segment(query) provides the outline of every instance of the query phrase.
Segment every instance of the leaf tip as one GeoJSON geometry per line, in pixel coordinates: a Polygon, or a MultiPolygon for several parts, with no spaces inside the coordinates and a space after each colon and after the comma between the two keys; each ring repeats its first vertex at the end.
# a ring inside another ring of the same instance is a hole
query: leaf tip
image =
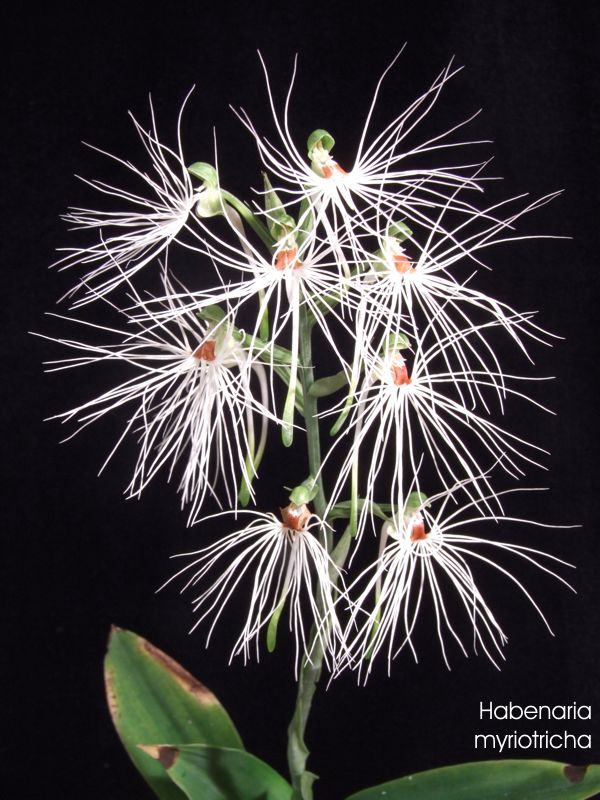
{"type": "Polygon", "coordinates": [[[144,654],[148,656],[171,675],[174,680],[185,690],[194,696],[199,703],[203,705],[213,705],[218,703],[217,699],[213,693],[197,679],[177,662],[161,650],[142,637],[138,637],[138,645],[144,654]]]}

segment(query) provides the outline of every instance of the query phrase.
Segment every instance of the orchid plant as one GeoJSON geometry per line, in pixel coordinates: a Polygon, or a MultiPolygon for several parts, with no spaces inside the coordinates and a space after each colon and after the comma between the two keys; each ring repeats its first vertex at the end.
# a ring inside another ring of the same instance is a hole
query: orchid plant
{"type": "MultiPolygon", "coordinates": [[[[501,339],[527,356],[529,345],[553,341],[531,312],[511,308],[473,285],[490,248],[532,237],[519,232],[520,219],[553,198],[518,196],[490,204],[482,203],[485,163],[455,160],[471,143],[461,138],[466,119],[416,145],[421,120],[431,112],[456,70],[451,63],[413,103],[374,133],[373,111],[392,63],[377,85],[352,165],[336,161],[334,135],[317,128],[298,144],[287,123],[294,78],[280,110],[263,63],[276,139],[265,139],[244,109],[235,112],[255,140],[263,172],[261,186],[248,203],[224,188],[217,164],[184,155],[180,114],[173,148],[160,139],[152,105],[149,128],[132,119],[148,161],[141,167],[111,155],[138,189],[89,180],[89,185],[124,210],[70,209],[65,218],[71,227],[96,237],[92,244],[66,248],[56,266],[77,273],[76,283],[67,296],[72,310],[58,316],[79,333],[55,339],[69,354],[47,365],[51,371],[99,365],[110,376],[107,390],[56,416],[76,433],[120,408],[128,418],[104,465],[127,439],[138,449],[126,495],[136,497],[159,475],[176,482],[188,523],[199,529],[199,549],[176,557],[180,567],[168,581],[193,596],[194,628],[207,639],[230,635],[218,625],[224,610],[242,595],[248,600],[231,639],[231,657],[255,658],[275,648],[284,628],[294,641],[297,701],[288,733],[289,783],[247,752],[215,697],[208,703],[194,679],[148,643],[141,650],[150,664],[141,669],[138,637],[116,630],[107,659],[109,702],[121,739],[158,797],[312,798],[314,777],[307,767],[306,725],[323,667],[332,679],[348,669],[363,683],[381,661],[389,673],[396,658],[417,657],[416,631],[425,624],[439,639],[441,670],[457,652],[480,651],[499,667],[507,638],[477,568],[496,570],[551,627],[533,593],[511,570],[511,558],[569,587],[565,574],[570,565],[539,548],[539,536],[520,545],[487,536],[488,528],[545,526],[507,514],[503,505],[526,488],[496,488],[502,475],[518,480],[543,457],[543,449],[497,421],[516,402],[544,408],[524,387],[525,378],[504,372],[496,343],[501,339]],[[306,442],[306,480],[276,497],[260,497],[260,469],[265,451],[306,442]],[[187,287],[175,273],[182,263],[202,264],[200,285],[187,287]],[[189,728],[165,709],[176,695],[188,707],[189,728]],[[206,542],[214,517],[223,534],[206,542]],[[144,716],[134,710],[143,698],[144,716]]],[[[481,764],[447,770],[444,788],[456,786],[456,797],[476,796],[481,764]]],[[[356,794],[355,798],[404,797],[406,778],[356,794]]],[[[541,790],[566,781],[558,765],[538,761],[541,790]]],[[[409,796],[435,798],[430,772],[414,779],[409,796]]],[[[600,785],[600,777],[590,771],[568,797],[589,797],[600,785]]],[[[498,774],[499,787],[520,789],[521,771],[512,764],[498,774]]]]}

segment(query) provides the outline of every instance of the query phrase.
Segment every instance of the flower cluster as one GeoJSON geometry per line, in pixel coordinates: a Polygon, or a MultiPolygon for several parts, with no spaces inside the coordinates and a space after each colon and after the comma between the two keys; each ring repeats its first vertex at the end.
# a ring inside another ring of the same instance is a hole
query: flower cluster
{"type": "Polygon", "coordinates": [[[352,164],[337,163],[332,134],[316,128],[300,149],[287,122],[293,81],[280,114],[263,64],[277,139],[263,137],[244,110],[235,112],[255,139],[264,174],[260,203],[246,204],[224,188],[214,165],[185,158],[179,121],[174,149],[160,141],[152,108],[149,130],[133,119],[150,164],[146,169],[115,158],[145,191],[89,181],[109,202],[123,203],[126,210],[71,209],[65,218],[76,228],[98,233],[94,244],[67,249],[58,266],[79,271],[70,297],[73,308],[96,308],[94,319],[59,315],[91,338],[54,338],[74,353],[49,365],[53,371],[95,363],[124,376],[104,392],[56,416],[64,422],[77,421],[76,432],[119,409],[127,409],[127,421],[106,461],[125,440],[135,439],[137,454],[126,494],[137,497],[160,472],[176,482],[191,525],[202,521],[208,499],[247,524],[184,557],[188,562],[174,577],[188,576],[184,588],[197,587],[195,627],[207,622],[209,640],[218,621],[239,594],[249,596],[231,655],[258,656],[262,640],[273,650],[281,614],[286,613],[296,646],[296,667],[325,658],[334,676],[348,667],[366,679],[379,652],[387,653],[388,664],[404,648],[416,654],[415,633],[419,616],[431,614],[446,664],[450,639],[466,654],[464,626],[475,646],[498,665],[506,637],[475,574],[477,563],[498,570],[546,619],[527,588],[501,561],[509,553],[565,583],[552,566],[559,561],[535,548],[493,540],[466,532],[475,525],[515,521],[504,514],[495,472],[518,479],[545,451],[496,419],[515,400],[544,408],[522,388],[524,378],[505,373],[495,344],[502,339],[526,355],[528,342],[551,342],[531,312],[515,310],[474,286],[488,248],[527,237],[516,231],[522,217],[552,199],[552,194],[533,201],[521,196],[477,207],[471,199],[483,193],[482,163],[448,163],[468,144],[458,136],[467,119],[417,145],[411,142],[456,70],[450,65],[437,76],[428,89],[382,129],[372,133],[373,112],[387,71],[377,85],[352,164]],[[257,500],[257,476],[267,445],[267,428],[276,428],[286,448],[305,433],[308,447],[307,481],[294,488],[279,516],[244,508],[257,500]],[[369,548],[367,531],[380,528],[373,562],[355,576],[344,570],[348,553],[369,548]],[[172,263],[200,264],[212,280],[187,289],[169,270],[172,263]],[[327,419],[334,437],[322,458],[320,429],[327,419]],[[318,399],[332,397],[327,408],[317,410],[318,399]]]}

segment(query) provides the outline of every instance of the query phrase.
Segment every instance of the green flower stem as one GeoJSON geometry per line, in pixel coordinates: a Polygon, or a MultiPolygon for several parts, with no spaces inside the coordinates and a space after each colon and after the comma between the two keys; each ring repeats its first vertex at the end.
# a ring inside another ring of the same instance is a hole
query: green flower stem
{"type": "Polygon", "coordinates": [[[312,360],[312,348],[311,335],[312,327],[306,304],[300,302],[300,319],[299,342],[300,366],[299,370],[303,396],[303,404],[306,429],[309,469],[310,474],[315,476],[317,492],[313,501],[317,515],[323,519],[326,511],[326,503],[321,472],[321,455],[319,421],[317,417],[317,398],[312,395],[310,390],[314,383],[314,370],[312,360]]]}
{"type": "MultiPolygon", "coordinates": [[[[297,697],[294,713],[288,729],[288,761],[293,788],[292,800],[313,800],[312,786],[315,776],[306,770],[306,764],[309,752],[304,739],[306,727],[314,695],[320,678],[324,654],[321,639],[313,626],[310,639],[310,660],[304,657],[299,675],[297,697]]],[[[305,304],[301,304],[300,331],[300,366],[299,370],[302,389],[310,475],[316,476],[315,487],[317,491],[313,501],[316,512],[323,520],[327,506],[321,475],[321,457],[319,423],[317,415],[317,399],[310,391],[314,383],[314,372],[312,360],[311,321],[305,304]]],[[[342,566],[348,551],[349,537],[344,535],[335,552],[341,562],[338,566],[342,566]]],[[[325,543],[329,553],[332,549],[332,534],[328,531],[325,535],[325,543]]]]}
{"type": "Polygon", "coordinates": [[[267,228],[256,216],[247,205],[226,190],[221,190],[222,199],[236,210],[247,224],[252,228],[269,250],[271,253],[274,241],[267,228]]]}

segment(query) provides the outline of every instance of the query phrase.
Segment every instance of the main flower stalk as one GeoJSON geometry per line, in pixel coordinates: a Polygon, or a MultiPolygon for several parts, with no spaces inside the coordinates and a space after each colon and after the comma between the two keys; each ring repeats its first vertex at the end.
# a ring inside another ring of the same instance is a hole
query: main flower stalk
{"type": "MultiPolygon", "coordinates": [[[[313,699],[320,679],[324,653],[322,637],[318,637],[314,626],[311,632],[309,656],[304,655],[298,678],[298,686],[294,713],[288,728],[288,745],[287,752],[288,764],[293,787],[292,800],[313,800],[312,785],[316,776],[305,769],[309,753],[304,737],[313,699]]],[[[314,382],[314,370],[312,358],[312,324],[305,304],[302,304],[300,314],[300,376],[302,389],[309,471],[315,478],[317,492],[313,500],[316,512],[324,520],[327,505],[321,471],[322,467],[319,422],[317,415],[317,398],[310,394],[310,389],[314,382]]],[[[324,528],[325,546],[330,554],[333,544],[331,532],[324,528]]]]}

